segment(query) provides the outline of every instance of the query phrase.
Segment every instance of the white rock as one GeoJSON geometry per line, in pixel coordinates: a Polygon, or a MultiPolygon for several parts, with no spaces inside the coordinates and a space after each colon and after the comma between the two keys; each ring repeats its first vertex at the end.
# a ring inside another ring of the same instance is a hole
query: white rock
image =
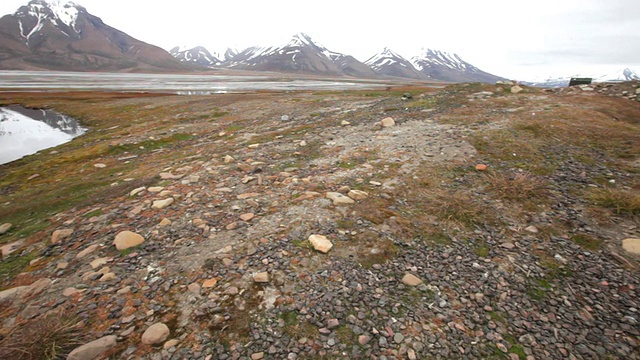
{"type": "Polygon", "coordinates": [[[135,189],[130,192],[130,196],[134,196],[146,190],[146,187],[140,187],[135,189]]]}
{"type": "Polygon", "coordinates": [[[351,204],[355,203],[355,201],[349,197],[337,192],[330,192],[326,194],[326,197],[331,200],[332,200],[334,205],[351,204]]]}
{"type": "Polygon", "coordinates": [[[58,229],[53,232],[51,239],[51,243],[53,244],[57,244],[61,242],[72,235],[74,231],[73,229],[58,229]]]}
{"type": "Polygon", "coordinates": [[[517,94],[518,93],[524,90],[523,89],[523,88],[517,85],[516,85],[511,88],[511,93],[517,94]]]}
{"type": "Polygon", "coordinates": [[[331,249],[333,246],[332,242],[329,240],[324,236],[320,235],[311,235],[309,238],[310,243],[311,243],[315,250],[316,250],[323,253],[328,253],[331,249]]]}
{"type": "Polygon", "coordinates": [[[0,235],[4,235],[6,233],[11,229],[12,225],[13,224],[7,223],[3,223],[5,224],[0,225],[0,235]]]}
{"type": "Polygon", "coordinates": [[[348,196],[353,199],[356,200],[362,200],[368,198],[369,194],[367,192],[359,190],[351,190],[348,192],[348,196]]]}
{"type": "Polygon", "coordinates": [[[171,197],[172,198],[167,198],[163,200],[158,200],[153,202],[152,208],[155,209],[163,209],[173,204],[175,200],[171,197]]]}

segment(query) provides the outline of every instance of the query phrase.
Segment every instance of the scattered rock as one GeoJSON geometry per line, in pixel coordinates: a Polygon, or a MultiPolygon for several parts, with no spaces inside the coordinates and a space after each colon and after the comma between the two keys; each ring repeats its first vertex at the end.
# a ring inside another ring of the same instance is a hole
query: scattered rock
{"type": "Polygon", "coordinates": [[[175,198],[171,197],[163,200],[158,200],[153,202],[152,208],[155,209],[159,209],[157,210],[163,209],[173,204],[175,200],[173,199],[175,198]]]}
{"type": "Polygon", "coordinates": [[[188,285],[187,289],[192,293],[196,295],[200,295],[201,287],[198,283],[193,283],[189,285],[188,285]]]}
{"type": "Polygon", "coordinates": [[[146,190],[146,187],[140,187],[135,189],[130,192],[130,196],[132,197],[146,190]]]}
{"type": "Polygon", "coordinates": [[[525,228],[525,231],[536,234],[539,233],[539,229],[536,227],[532,225],[533,226],[529,226],[525,228]]]}
{"type": "Polygon", "coordinates": [[[338,319],[332,318],[334,319],[331,319],[327,320],[327,327],[329,330],[333,330],[339,327],[340,325],[340,323],[338,319]]]}
{"type": "Polygon", "coordinates": [[[93,341],[79,347],[75,349],[67,356],[66,360],[93,360],[97,358],[101,357],[101,355],[112,349],[116,346],[117,342],[117,337],[114,335],[109,335],[93,341]]]}
{"type": "Polygon", "coordinates": [[[348,193],[348,197],[349,197],[355,200],[362,200],[368,198],[369,194],[367,192],[359,190],[350,190],[348,193]]]}
{"type": "Polygon", "coordinates": [[[96,269],[108,263],[109,258],[100,258],[93,260],[90,264],[90,266],[94,269],[96,269]]]}
{"type": "Polygon", "coordinates": [[[251,355],[251,359],[254,360],[260,360],[264,358],[264,352],[257,352],[259,353],[254,353],[251,355]]]}
{"type": "Polygon", "coordinates": [[[60,229],[54,231],[51,238],[51,243],[53,244],[57,244],[61,242],[72,235],[74,231],[73,229],[60,229]]]}
{"type": "Polygon", "coordinates": [[[89,246],[83,250],[79,252],[76,256],[77,259],[81,259],[90,254],[96,250],[100,247],[98,244],[94,244],[89,246]]]}
{"type": "Polygon", "coordinates": [[[123,231],[118,233],[115,238],[113,242],[117,250],[122,251],[127,249],[133,247],[137,246],[141,244],[145,241],[144,237],[136,233],[129,231],[123,231]]]}
{"type": "Polygon", "coordinates": [[[488,168],[488,166],[484,164],[477,164],[475,168],[476,168],[477,171],[486,171],[488,168]]]}
{"type": "Polygon", "coordinates": [[[421,279],[414,275],[407,273],[407,275],[406,273],[402,279],[402,281],[403,283],[409,286],[416,286],[422,284],[423,282],[421,279]]]}
{"type": "Polygon", "coordinates": [[[250,221],[256,216],[252,213],[247,213],[240,216],[240,219],[246,222],[250,221]]]}
{"type": "Polygon", "coordinates": [[[0,226],[0,235],[4,235],[5,234],[12,228],[12,224],[10,223],[5,223],[1,225],[0,226]]]}
{"type": "Polygon", "coordinates": [[[329,240],[324,236],[320,235],[311,235],[309,238],[310,243],[311,243],[315,250],[316,250],[323,253],[328,253],[331,249],[333,246],[332,242],[329,240]]]}
{"type": "Polygon", "coordinates": [[[336,205],[355,204],[355,201],[349,197],[337,192],[328,192],[326,195],[327,198],[333,201],[333,204],[336,205]]]}
{"type": "Polygon", "coordinates": [[[287,121],[291,118],[287,115],[283,115],[281,118],[282,121],[287,121]]]}
{"type": "Polygon", "coordinates": [[[163,227],[167,226],[172,224],[172,223],[169,219],[165,218],[163,218],[163,219],[158,225],[158,226],[163,227]]]}
{"type": "Polygon", "coordinates": [[[108,166],[105,164],[101,163],[98,163],[94,164],[94,167],[99,168],[105,168],[108,166]]]}
{"type": "Polygon", "coordinates": [[[152,193],[158,193],[164,190],[164,187],[150,187],[146,190],[152,193]]]}
{"type": "Polygon", "coordinates": [[[173,340],[169,340],[163,345],[163,349],[167,350],[173,348],[171,347],[176,347],[180,342],[180,341],[176,339],[171,339],[173,340]]]}
{"type": "Polygon", "coordinates": [[[170,335],[170,331],[168,327],[163,323],[157,323],[152,325],[143,333],[142,338],[142,343],[148,345],[157,345],[164,342],[168,337],[170,335]]]}
{"type": "Polygon", "coordinates": [[[214,278],[213,279],[209,279],[204,281],[202,287],[205,288],[211,288],[215,286],[217,284],[218,280],[214,278]]]}
{"type": "Polygon", "coordinates": [[[224,163],[227,164],[234,162],[235,160],[232,156],[228,155],[227,154],[224,158],[224,163]]]}
{"type": "Polygon", "coordinates": [[[516,85],[512,87],[511,88],[511,93],[516,94],[521,92],[522,90],[523,92],[523,88],[517,85],[516,85]]]}
{"type": "Polygon", "coordinates": [[[640,239],[636,238],[628,238],[623,240],[622,245],[623,249],[628,253],[635,255],[640,255],[640,239]]]}
{"type": "Polygon", "coordinates": [[[259,283],[266,283],[270,281],[269,273],[267,272],[261,272],[253,275],[253,278],[254,282],[259,283]]]}
{"type": "Polygon", "coordinates": [[[80,292],[81,291],[75,288],[71,287],[69,288],[64,289],[62,295],[65,297],[70,297],[80,292]]]}
{"type": "Polygon", "coordinates": [[[392,127],[396,125],[396,123],[394,119],[390,117],[387,117],[380,122],[380,125],[384,128],[392,127]]]}
{"type": "Polygon", "coordinates": [[[24,243],[24,240],[18,240],[18,241],[8,244],[1,246],[0,249],[2,253],[2,256],[5,257],[13,253],[22,247],[24,243]]]}

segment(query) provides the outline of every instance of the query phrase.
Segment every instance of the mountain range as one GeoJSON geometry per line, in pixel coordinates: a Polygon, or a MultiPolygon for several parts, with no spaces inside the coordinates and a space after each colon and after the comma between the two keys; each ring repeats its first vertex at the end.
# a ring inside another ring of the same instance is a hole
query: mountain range
{"type": "Polygon", "coordinates": [[[542,80],[528,82],[524,82],[525,85],[541,87],[564,87],[568,86],[571,78],[591,78],[593,82],[620,82],[625,81],[640,80],[640,76],[633,70],[629,68],[626,68],[613,72],[603,74],[599,73],[591,74],[578,74],[568,77],[549,78],[542,80]]]}

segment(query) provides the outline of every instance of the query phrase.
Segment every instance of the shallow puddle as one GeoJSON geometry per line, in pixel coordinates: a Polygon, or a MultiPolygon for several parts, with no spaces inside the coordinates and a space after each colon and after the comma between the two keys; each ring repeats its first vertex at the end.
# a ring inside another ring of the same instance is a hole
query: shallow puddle
{"type": "Polygon", "coordinates": [[[30,154],[65,143],[82,134],[86,131],[75,119],[51,110],[35,109],[29,109],[19,106],[13,105],[5,107],[0,107],[0,164],[8,163],[30,154]]]}

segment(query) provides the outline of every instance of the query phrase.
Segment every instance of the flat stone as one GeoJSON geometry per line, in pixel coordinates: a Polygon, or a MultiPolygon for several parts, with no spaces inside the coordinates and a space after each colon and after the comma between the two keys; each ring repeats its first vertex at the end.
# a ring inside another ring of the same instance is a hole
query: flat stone
{"type": "Polygon", "coordinates": [[[257,352],[259,353],[254,353],[251,355],[251,359],[254,360],[260,360],[264,358],[264,352],[257,352]]]}
{"type": "Polygon", "coordinates": [[[187,288],[190,292],[196,295],[200,295],[201,287],[198,283],[193,283],[189,285],[188,284],[187,288]]]}
{"type": "Polygon", "coordinates": [[[163,323],[157,323],[152,325],[143,333],[142,338],[142,343],[148,345],[157,345],[164,342],[168,337],[170,335],[170,331],[168,327],[163,323]]]}
{"type": "Polygon", "coordinates": [[[70,297],[80,292],[81,291],[75,288],[71,287],[69,288],[64,289],[62,295],[66,297],[70,297]]]}
{"type": "Polygon", "coordinates": [[[108,263],[109,258],[105,258],[100,258],[93,260],[90,264],[90,266],[94,269],[96,269],[108,263]]]}
{"type": "Polygon", "coordinates": [[[131,293],[131,288],[130,286],[126,286],[115,292],[119,295],[125,295],[131,293]]]}
{"type": "Polygon", "coordinates": [[[533,226],[529,226],[525,228],[525,231],[532,233],[539,233],[539,229],[537,227],[533,226]]]}
{"type": "Polygon", "coordinates": [[[123,231],[118,233],[115,238],[113,243],[116,247],[116,249],[120,251],[133,247],[137,246],[141,244],[145,241],[144,237],[136,233],[129,231],[123,231]]]}
{"type": "Polygon", "coordinates": [[[344,120],[341,122],[341,126],[347,126],[351,124],[351,123],[345,120],[344,120]]]}
{"type": "Polygon", "coordinates": [[[69,264],[68,262],[59,262],[56,266],[56,270],[66,270],[64,269],[68,268],[69,264]]]}
{"type": "Polygon", "coordinates": [[[628,253],[635,255],[640,255],[640,239],[636,238],[628,238],[623,240],[622,245],[623,249],[628,253]]]}
{"type": "Polygon", "coordinates": [[[387,117],[380,122],[380,125],[385,128],[392,127],[396,125],[396,123],[394,119],[390,117],[387,117]]]}
{"type": "Polygon", "coordinates": [[[218,280],[214,278],[213,279],[209,279],[204,281],[202,287],[205,288],[211,288],[215,286],[217,284],[218,280]]]}
{"type": "Polygon", "coordinates": [[[77,259],[80,259],[88,255],[93,252],[99,248],[99,245],[95,244],[93,245],[92,245],[79,252],[76,256],[77,259]]]}
{"type": "Polygon", "coordinates": [[[364,346],[370,342],[372,338],[369,336],[365,335],[361,335],[358,337],[358,341],[360,345],[364,346]]]}
{"type": "Polygon", "coordinates": [[[169,219],[165,218],[158,224],[158,226],[163,227],[167,226],[172,224],[172,223],[169,219]]]}
{"type": "Polygon", "coordinates": [[[161,200],[157,200],[153,202],[152,208],[155,209],[159,209],[157,210],[163,209],[173,204],[175,200],[173,197],[172,197],[161,200]]]}
{"type": "Polygon", "coordinates": [[[109,272],[111,273],[107,273],[102,276],[99,281],[101,282],[105,282],[117,279],[117,277],[115,273],[109,272]]]}
{"type": "Polygon", "coordinates": [[[164,190],[166,188],[162,187],[149,187],[147,190],[152,193],[158,193],[164,190]]]}
{"type": "Polygon", "coordinates": [[[349,197],[355,200],[361,200],[365,199],[369,197],[369,195],[367,192],[359,190],[350,190],[348,193],[348,197],[349,197]]]}
{"type": "Polygon", "coordinates": [[[175,175],[170,172],[163,172],[159,174],[159,175],[162,180],[175,180],[180,179],[185,176],[184,175],[184,174],[179,175],[175,175]]]}
{"type": "Polygon", "coordinates": [[[140,187],[135,189],[134,189],[130,192],[130,196],[132,197],[146,190],[146,187],[140,187]]]}
{"type": "Polygon", "coordinates": [[[506,242],[501,244],[501,247],[505,248],[509,250],[511,250],[515,248],[515,244],[506,242]]]}
{"type": "Polygon", "coordinates": [[[334,318],[335,319],[331,319],[327,320],[327,327],[330,331],[331,330],[338,328],[340,325],[340,324],[339,320],[334,318]]]}
{"type": "Polygon", "coordinates": [[[409,286],[416,286],[422,284],[423,282],[422,280],[414,275],[407,273],[407,275],[406,273],[402,279],[402,281],[403,283],[409,286]]]}
{"type": "Polygon", "coordinates": [[[12,288],[2,291],[0,291],[0,303],[7,301],[11,302],[12,301],[16,298],[23,296],[21,295],[23,294],[29,290],[29,286],[20,286],[12,288]]]}
{"type": "Polygon", "coordinates": [[[172,340],[168,340],[163,346],[163,349],[167,350],[178,345],[180,341],[176,339],[170,339],[172,340]]]}
{"type": "Polygon", "coordinates": [[[228,164],[234,162],[235,160],[232,156],[228,155],[227,154],[224,158],[224,163],[228,164]]]}
{"type": "Polygon", "coordinates": [[[328,199],[332,200],[334,205],[339,205],[354,204],[355,202],[354,200],[349,197],[337,192],[329,192],[325,195],[328,199]]]}
{"type": "Polygon", "coordinates": [[[100,357],[103,354],[112,349],[116,346],[117,342],[117,336],[113,335],[109,335],[111,336],[106,336],[88,343],[76,348],[67,356],[66,360],[93,360],[100,357]]]}
{"type": "Polygon", "coordinates": [[[8,244],[1,246],[0,249],[1,252],[3,257],[5,257],[13,253],[22,247],[24,243],[24,240],[18,240],[18,241],[8,244]]]}
{"type": "Polygon", "coordinates": [[[256,197],[260,195],[259,193],[246,193],[244,194],[238,195],[237,198],[239,200],[245,200],[251,198],[256,197]]]}
{"type": "Polygon", "coordinates": [[[240,216],[240,219],[246,222],[250,221],[251,220],[255,217],[255,214],[251,213],[247,213],[240,216]]]}
{"type": "Polygon", "coordinates": [[[316,250],[323,253],[328,253],[331,249],[333,246],[332,242],[322,235],[311,235],[308,239],[314,248],[316,250]]]}
{"type": "Polygon", "coordinates": [[[0,235],[4,235],[6,233],[12,228],[12,224],[10,223],[5,223],[1,225],[0,226],[0,235]]]}
{"type": "Polygon", "coordinates": [[[94,164],[94,167],[99,168],[105,168],[108,166],[105,164],[101,163],[98,163],[94,164]]]}
{"type": "Polygon", "coordinates": [[[477,164],[475,168],[476,168],[477,171],[486,171],[488,168],[488,166],[484,164],[477,164]]]}
{"type": "Polygon", "coordinates": [[[56,244],[60,243],[65,239],[69,237],[73,234],[74,230],[72,229],[59,229],[54,231],[51,238],[51,242],[52,244],[56,244]]]}
{"type": "Polygon", "coordinates": [[[254,282],[259,283],[266,283],[270,281],[269,273],[267,272],[261,272],[253,275],[253,278],[254,282]]]}

